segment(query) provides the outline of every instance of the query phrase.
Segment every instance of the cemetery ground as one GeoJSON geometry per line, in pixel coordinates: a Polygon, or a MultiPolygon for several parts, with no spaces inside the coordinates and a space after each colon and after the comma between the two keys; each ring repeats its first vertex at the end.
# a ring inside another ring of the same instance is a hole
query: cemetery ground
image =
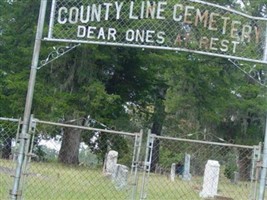
{"type": "MultiPolygon", "coordinates": [[[[108,199],[131,199],[132,185],[130,176],[129,178],[127,187],[123,189],[117,190],[111,180],[103,175],[102,167],[78,166],[66,166],[56,163],[51,163],[31,162],[26,179],[24,199],[27,200],[43,200],[52,199],[63,200],[70,199],[83,200],[88,198],[97,200],[108,199]]],[[[171,199],[192,200],[202,199],[198,196],[201,190],[203,182],[203,177],[192,177],[191,181],[184,181],[178,177],[175,178],[175,181],[171,181],[168,175],[150,173],[147,193],[148,195],[146,199],[157,200],[171,199]]],[[[237,184],[233,184],[221,174],[220,177],[218,195],[217,199],[231,199],[244,200],[245,195],[248,197],[251,190],[251,186],[250,182],[240,182],[237,184]]],[[[13,180],[12,174],[14,173],[15,164],[13,161],[0,159],[0,199],[9,199],[9,190],[12,188],[13,180]]],[[[143,172],[140,171],[136,197],[140,196],[140,191],[143,172]]]]}

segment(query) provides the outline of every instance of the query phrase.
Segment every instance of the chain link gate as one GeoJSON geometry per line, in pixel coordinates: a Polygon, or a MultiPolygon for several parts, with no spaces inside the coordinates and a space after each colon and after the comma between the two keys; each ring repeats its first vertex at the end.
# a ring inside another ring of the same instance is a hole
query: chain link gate
{"type": "Polygon", "coordinates": [[[254,200],[258,199],[258,186],[261,163],[261,144],[254,146],[249,146],[210,142],[206,141],[191,140],[178,138],[160,136],[149,133],[147,141],[146,162],[146,170],[143,177],[141,199],[177,199],[181,200],[198,199],[236,199],[243,200],[245,199],[254,200]],[[212,174],[206,179],[206,169],[208,160],[218,161],[220,170],[218,173],[218,184],[214,179],[215,174],[212,174]],[[217,189],[214,194],[203,197],[203,192],[207,192],[207,190],[212,190],[215,184],[217,189]],[[154,171],[150,171],[150,168],[154,168],[154,171]],[[205,178],[207,182],[204,184],[205,178]]]}
{"type": "MultiPolygon", "coordinates": [[[[27,157],[25,164],[23,162],[22,177],[22,185],[20,189],[23,193],[21,198],[27,200],[68,199],[136,199],[138,191],[137,187],[139,170],[139,156],[141,148],[142,136],[142,131],[139,133],[131,133],[80,126],[42,121],[32,118],[30,125],[31,138],[27,140],[26,144],[28,151],[24,153],[27,157]],[[79,165],[63,165],[58,162],[61,147],[63,140],[61,136],[63,132],[69,130],[75,131],[79,130],[83,131],[83,141],[87,136],[91,134],[91,142],[95,144],[90,147],[83,142],[79,147],[79,165]],[[108,172],[107,159],[106,153],[116,149],[119,153],[117,163],[111,169],[109,164],[109,169],[112,173],[108,172]]],[[[13,143],[9,145],[11,151],[8,159],[1,159],[0,166],[0,186],[0,199],[10,199],[9,192],[12,187],[15,170],[15,164],[17,149],[16,143],[18,136],[20,124],[20,120],[12,119],[0,118],[1,138],[0,142],[1,146],[1,156],[5,154],[5,150],[2,146],[11,138],[13,143]],[[14,160],[11,159],[13,154],[14,160]]]]}
{"type": "Polygon", "coordinates": [[[6,118],[0,117],[0,199],[9,199],[9,192],[12,187],[13,182],[13,178],[15,170],[15,163],[16,157],[14,157],[14,153],[16,150],[16,143],[19,133],[20,126],[21,122],[20,119],[16,119],[6,118]]]}

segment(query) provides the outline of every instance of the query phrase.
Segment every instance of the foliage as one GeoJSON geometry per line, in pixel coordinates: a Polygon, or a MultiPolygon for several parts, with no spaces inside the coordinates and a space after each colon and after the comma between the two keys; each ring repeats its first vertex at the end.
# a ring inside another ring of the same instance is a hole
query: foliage
{"type": "Polygon", "coordinates": [[[228,152],[227,156],[226,154],[227,160],[225,166],[224,173],[225,177],[231,180],[235,179],[234,178],[234,173],[240,171],[238,170],[236,154],[232,152],[228,152]]]}

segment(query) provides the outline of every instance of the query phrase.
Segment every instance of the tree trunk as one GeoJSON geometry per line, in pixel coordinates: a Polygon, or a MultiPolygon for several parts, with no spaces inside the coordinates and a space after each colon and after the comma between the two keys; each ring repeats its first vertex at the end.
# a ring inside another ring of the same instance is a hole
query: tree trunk
{"type": "Polygon", "coordinates": [[[1,157],[4,159],[10,159],[10,157],[12,153],[11,149],[12,143],[12,138],[8,138],[4,140],[3,144],[2,153],[1,157]]]}
{"type": "Polygon", "coordinates": [[[247,149],[240,149],[239,152],[239,177],[241,181],[246,181],[250,180],[251,163],[251,159],[249,153],[247,149]]]}
{"type": "MultiPolygon", "coordinates": [[[[165,120],[165,108],[164,104],[162,100],[158,100],[155,106],[155,110],[153,119],[153,123],[151,131],[152,134],[161,135],[162,128],[164,120],[165,120]]],[[[156,167],[159,163],[160,146],[160,142],[159,139],[155,139],[153,144],[152,153],[152,157],[150,169],[151,172],[155,172],[156,171],[156,167]]]]}
{"type": "Polygon", "coordinates": [[[81,132],[82,130],[70,128],[64,128],[64,134],[63,134],[61,147],[59,152],[59,156],[58,158],[59,162],[66,164],[76,165],[79,164],[79,151],[81,136],[81,132]]]}

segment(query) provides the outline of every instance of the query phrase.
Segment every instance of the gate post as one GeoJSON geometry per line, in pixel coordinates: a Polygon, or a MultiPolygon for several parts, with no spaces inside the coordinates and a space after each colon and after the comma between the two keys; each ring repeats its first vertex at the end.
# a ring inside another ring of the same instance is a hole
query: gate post
{"type": "MultiPolygon", "coordinates": [[[[267,112],[266,115],[265,132],[263,148],[262,161],[261,174],[260,178],[259,199],[257,200],[264,200],[265,188],[266,183],[267,165],[267,112]]],[[[266,22],[265,33],[265,40],[264,55],[263,60],[266,61],[267,61],[267,24],[266,22]]]]}
{"type": "Polygon", "coordinates": [[[32,59],[30,75],[29,80],[26,100],[25,105],[22,129],[19,138],[20,141],[16,168],[14,179],[13,187],[10,194],[12,200],[20,200],[22,197],[22,191],[20,190],[22,187],[22,180],[23,164],[25,159],[28,159],[25,155],[25,150],[27,142],[29,139],[29,125],[30,121],[32,104],[34,89],[35,84],[40,51],[44,24],[47,4],[47,0],[41,0],[40,9],[39,13],[37,29],[36,33],[32,59]]]}
{"type": "Polygon", "coordinates": [[[135,140],[133,156],[132,164],[131,169],[131,176],[133,176],[132,190],[132,194],[131,199],[134,200],[136,199],[137,190],[138,178],[138,170],[140,158],[140,154],[142,143],[143,130],[141,130],[140,133],[135,135],[135,140]]]}
{"type": "Polygon", "coordinates": [[[258,186],[259,180],[259,176],[260,164],[262,159],[261,157],[262,147],[262,143],[259,143],[259,145],[254,146],[252,154],[252,164],[250,177],[251,179],[251,190],[249,198],[250,199],[256,200],[258,196],[258,191],[259,187],[258,186]]]}
{"type": "Polygon", "coordinates": [[[142,181],[141,192],[140,200],[146,199],[147,193],[146,195],[146,191],[145,191],[148,184],[148,180],[150,172],[151,163],[152,157],[153,146],[154,140],[154,134],[151,134],[151,130],[148,131],[147,140],[146,149],[144,165],[144,169],[142,181]]]}

